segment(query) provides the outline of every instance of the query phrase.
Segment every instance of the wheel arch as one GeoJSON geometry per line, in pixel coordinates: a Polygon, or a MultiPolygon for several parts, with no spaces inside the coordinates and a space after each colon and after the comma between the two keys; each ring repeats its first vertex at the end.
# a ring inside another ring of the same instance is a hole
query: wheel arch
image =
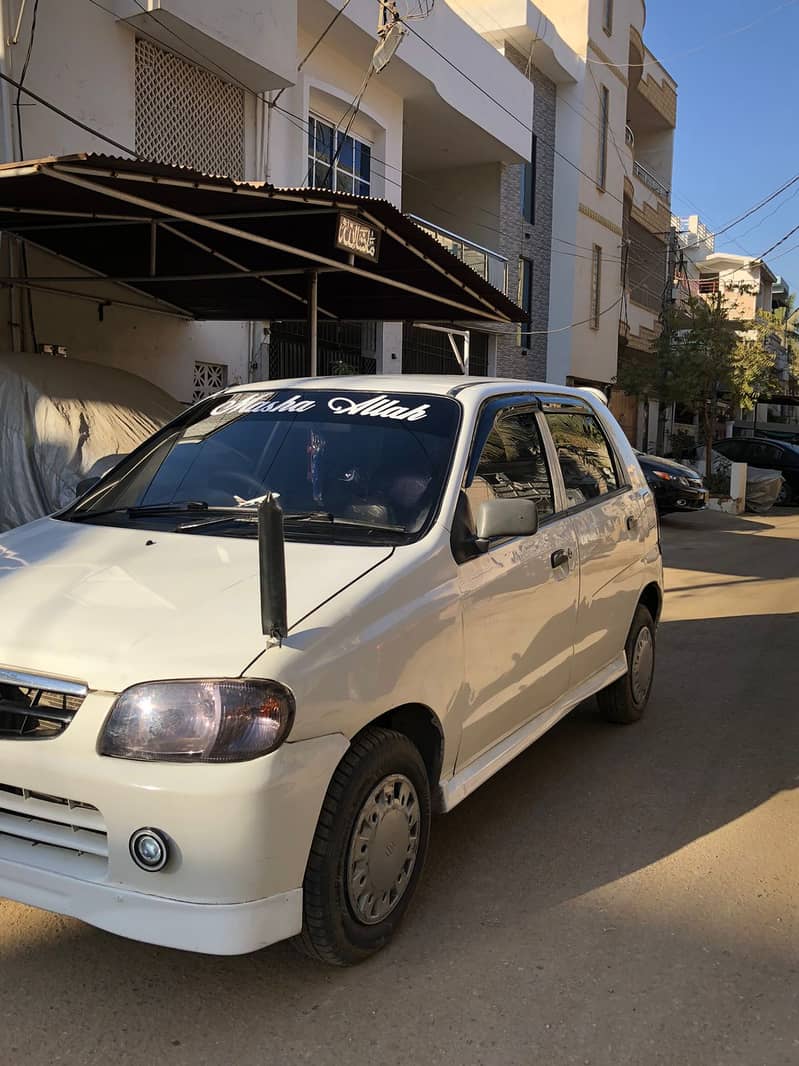
{"type": "Polygon", "coordinates": [[[650,582],[643,590],[639,598],[639,605],[645,606],[649,611],[656,623],[659,622],[662,610],[663,602],[663,595],[662,590],[657,582],[650,582]]]}
{"type": "Polygon", "coordinates": [[[431,788],[434,793],[439,783],[444,753],[444,732],[439,718],[431,708],[421,703],[407,703],[389,710],[365,725],[364,729],[374,726],[380,726],[394,730],[406,736],[418,749],[426,767],[431,788]]]}

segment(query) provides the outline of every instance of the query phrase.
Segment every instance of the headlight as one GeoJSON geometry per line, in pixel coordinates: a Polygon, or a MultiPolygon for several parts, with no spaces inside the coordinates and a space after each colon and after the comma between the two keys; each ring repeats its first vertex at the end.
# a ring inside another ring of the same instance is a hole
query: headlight
{"type": "Polygon", "coordinates": [[[200,680],[148,683],[132,687],[118,696],[105,723],[98,747],[99,754],[133,760],[179,762],[234,762],[250,760],[274,751],[286,738],[293,722],[295,703],[291,690],[275,682],[255,680],[200,680]]]}

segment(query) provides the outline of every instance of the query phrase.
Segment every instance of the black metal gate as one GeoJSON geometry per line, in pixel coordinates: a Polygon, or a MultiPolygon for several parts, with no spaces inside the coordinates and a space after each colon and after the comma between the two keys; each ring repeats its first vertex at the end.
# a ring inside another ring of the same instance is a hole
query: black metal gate
{"type": "MultiPolygon", "coordinates": [[[[319,321],[317,339],[318,376],[362,374],[376,374],[376,365],[375,347],[373,339],[376,335],[376,323],[351,323],[319,321]],[[372,354],[364,353],[364,347],[372,347],[372,354]]],[[[274,322],[271,327],[269,351],[269,379],[305,377],[310,375],[310,359],[305,322],[274,322]]]]}
{"type": "MultiPolygon", "coordinates": [[[[403,331],[403,373],[440,374],[463,374],[462,368],[455,357],[447,334],[406,324],[403,331]]],[[[473,329],[470,333],[470,348],[469,375],[485,376],[488,372],[488,334],[473,329]]],[[[462,344],[461,338],[456,338],[456,343],[462,344]]]]}

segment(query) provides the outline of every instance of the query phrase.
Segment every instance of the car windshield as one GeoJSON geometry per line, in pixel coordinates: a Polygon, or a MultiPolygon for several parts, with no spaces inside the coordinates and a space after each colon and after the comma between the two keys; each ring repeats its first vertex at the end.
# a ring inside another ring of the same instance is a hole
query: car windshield
{"type": "Polygon", "coordinates": [[[286,537],[371,538],[396,543],[421,535],[435,514],[448,472],[460,418],[459,404],[447,397],[342,390],[262,390],[223,394],[197,405],[140,447],[62,517],[74,521],[100,522],[239,536],[253,536],[257,504],[269,493],[275,494],[286,516],[286,537]]]}

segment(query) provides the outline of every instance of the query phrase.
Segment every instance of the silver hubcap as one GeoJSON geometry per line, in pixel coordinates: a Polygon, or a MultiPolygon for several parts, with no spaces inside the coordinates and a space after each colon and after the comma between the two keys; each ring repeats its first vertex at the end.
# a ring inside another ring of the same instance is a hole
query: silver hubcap
{"type": "Polygon", "coordinates": [[[347,872],[347,891],[350,905],[356,917],[365,924],[378,924],[391,913],[403,897],[413,871],[419,847],[419,806],[417,794],[410,780],[403,775],[395,774],[385,778],[373,788],[357,816],[349,850],[347,872]]]}
{"type": "Polygon", "coordinates": [[[647,698],[653,674],[654,660],[654,645],[651,632],[645,625],[638,633],[634,647],[630,674],[632,693],[637,705],[641,703],[647,698]]]}

